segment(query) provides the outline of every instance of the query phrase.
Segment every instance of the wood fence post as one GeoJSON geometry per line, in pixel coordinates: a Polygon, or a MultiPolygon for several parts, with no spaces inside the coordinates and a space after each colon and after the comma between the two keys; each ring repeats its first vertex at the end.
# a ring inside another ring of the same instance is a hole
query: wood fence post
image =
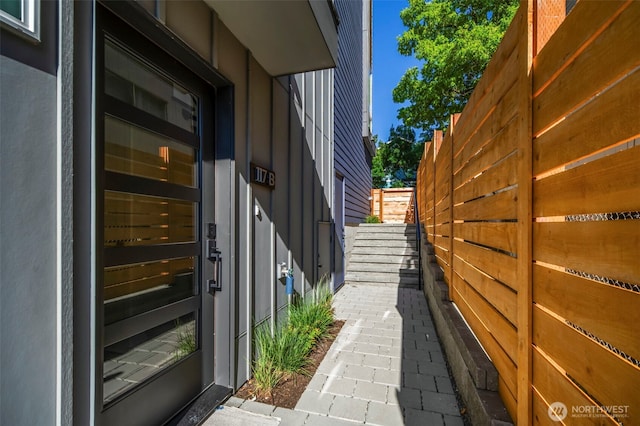
{"type": "Polygon", "coordinates": [[[370,206],[370,214],[371,216],[375,216],[375,197],[376,189],[374,188],[371,189],[370,206]]]}
{"type": "Polygon", "coordinates": [[[517,49],[520,62],[518,71],[519,77],[517,82],[519,99],[518,110],[518,135],[517,144],[518,148],[517,195],[517,275],[518,279],[517,308],[517,415],[515,421],[519,424],[533,424],[532,391],[532,237],[532,196],[533,188],[532,109],[533,88],[532,67],[534,44],[534,0],[520,0],[520,8],[526,12],[520,15],[525,21],[522,26],[524,32],[520,35],[517,49]]]}
{"type": "Polygon", "coordinates": [[[436,177],[438,171],[436,165],[436,161],[437,153],[442,143],[443,138],[443,134],[441,130],[435,130],[433,140],[434,145],[432,162],[433,168],[433,176],[432,183],[433,181],[432,198],[432,206],[433,238],[433,244],[435,248],[435,240],[436,218],[436,185],[435,183],[437,179],[436,177]]]}
{"type": "Polygon", "coordinates": [[[379,206],[380,222],[382,223],[384,220],[384,213],[383,215],[384,207],[384,189],[381,189],[380,191],[379,202],[379,206]]]}
{"type": "Polygon", "coordinates": [[[449,195],[450,199],[449,208],[449,266],[450,270],[449,297],[452,301],[453,297],[454,271],[453,263],[454,259],[454,216],[453,212],[454,200],[453,192],[454,188],[453,178],[454,174],[453,166],[454,150],[455,126],[460,116],[460,113],[450,115],[450,123],[448,131],[449,131],[451,136],[450,139],[451,143],[450,158],[449,195]]]}

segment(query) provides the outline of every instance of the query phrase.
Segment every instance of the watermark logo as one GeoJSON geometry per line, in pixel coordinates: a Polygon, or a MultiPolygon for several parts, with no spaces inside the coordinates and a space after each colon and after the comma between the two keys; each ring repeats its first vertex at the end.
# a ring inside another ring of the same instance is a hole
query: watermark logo
{"type": "Polygon", "coordinates": [[[616,419],[620,419],[628,417],[629,405],[623,405],[600,406],[596,405],[573,405],[570,412],[564,403],[557,401],[550,404],[548,411],[548,416],[552,421],[559,422],[568,417],[575,418],[588,418],[613,417],[616,419]]]}
{"type": "Polygon", "coordinates": [[[567,407],[564,403],[560,402],[553,402],[548,409],[548,415],[552,421],[558,422],[563,420],[567,417],[568,411],[567,407]]]}

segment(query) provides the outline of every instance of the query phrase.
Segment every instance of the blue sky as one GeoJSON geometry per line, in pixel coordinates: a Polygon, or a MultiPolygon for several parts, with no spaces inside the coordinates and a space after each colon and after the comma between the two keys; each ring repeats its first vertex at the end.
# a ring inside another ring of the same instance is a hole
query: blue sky
{"type": "Polygon", "coordinates": [[[406,28],[402,23],[399,16],[401,10],[408,6],[408,0],[373,0],[373,94],[372,98],[373,102],[372,127],[373,134],[377,134],[380,140],[384,141],[388,139],[390,127],[401,123],[397,118],[397,111],[400,105],[393,102],[392,91],[406,70],[419,63],[415,58],[400,55],[397,50],[397,37],[404,32],[406,28]]]}

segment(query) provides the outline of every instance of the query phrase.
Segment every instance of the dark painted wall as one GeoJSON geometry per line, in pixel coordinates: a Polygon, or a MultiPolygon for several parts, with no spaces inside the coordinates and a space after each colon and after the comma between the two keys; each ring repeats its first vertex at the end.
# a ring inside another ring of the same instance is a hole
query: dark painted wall
{"type": "Polygon", "coordinates": [[[362,74],[363,48],[362,16],[363,6],[361,1],[345,0],[335,0],[340,22],[338,29],[338,65],[335,71],[335,108],[334,123],[335,153],[335,171],[345,176],[345,223],[360,223],[369,213],[370,205],[369,200],[371,185],[370,163],[371,159],[362,139],[362,118],[363,78],[362,74]]]}

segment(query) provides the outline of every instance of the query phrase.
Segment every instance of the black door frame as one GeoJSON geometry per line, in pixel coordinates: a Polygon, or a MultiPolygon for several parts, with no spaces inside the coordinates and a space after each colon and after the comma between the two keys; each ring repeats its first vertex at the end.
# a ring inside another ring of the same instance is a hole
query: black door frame
{"type": "MultiPolygon", "coordinates": [[[[221,330],[215,334],[215,359],[201,360],[204,369],[209,368],[212,375],[216,365],[214,382],[233,387],[235,350],[233,346],[235,285],[236,268],[233,263],[236,247],[235,212],[233,104],[233,86],[226,79],[135,2],[100,2],[76,2],[74,17],[74,131],[73,135],[74,169],[73,233],[74,237],[74,276],[73,373],[73,419],[78,424],[102,424],[99,417],[102,401],[96,393],[96,387],[102,385],[96,373],[96,354],[102,350],[102,342],[94,337],[95,330],[100,330],[97,323],[98,309],[95,293],[98,288],[95,276],[102,266],[95,257],[96,237],[101,221],[96,215],[95,194],[96,167],[95,160],[99,157],[95,150],[97,129],[96,110],[97,83],[93,79],[99,46],[94,43],[100,30],[95,26],[97,11],[103,7],[128,24],[137,37],[143,37],[168,54],[178,63],[186,67],[215,90],[215,152],[210,153],[215,159],[216,190],[215,215],[218,226],[218,246],[223,253],[222,278],[225,289],[215,296],[216,324],[221,324],[221,330]]],[[[174,384],[167,379],[167,387],[174,384]]]]}

